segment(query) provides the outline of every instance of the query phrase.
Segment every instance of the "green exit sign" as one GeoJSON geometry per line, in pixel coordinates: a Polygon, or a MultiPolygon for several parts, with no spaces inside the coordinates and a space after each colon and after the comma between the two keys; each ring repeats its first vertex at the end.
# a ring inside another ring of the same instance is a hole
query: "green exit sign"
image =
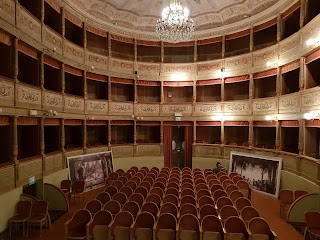
{"type": "Polygon", "coordinates": [[[35,177],[30,177],[29,180],[29,185],[33,185],[35,182],[35,177]]]}
{"type": "Polygon", "coordinates": [[[175,121],[181,121],[181,117],[175,117],[175,121]]]}

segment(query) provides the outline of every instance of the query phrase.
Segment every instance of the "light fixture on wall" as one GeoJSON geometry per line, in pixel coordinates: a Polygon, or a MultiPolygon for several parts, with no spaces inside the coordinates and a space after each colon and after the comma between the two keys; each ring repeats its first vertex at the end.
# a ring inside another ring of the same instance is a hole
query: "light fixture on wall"
{"type": "Polygon", "coordinates": [[[278,121],[278,116],[276,115],[267,115],[265,118],[265,120],[270,121],[278,121]]]}
{"type": "Polygon", "coordinates": [[[194,32],[194,24],[192,19],[189,19],[189,9],[186,7],[183,8],[181,2],[177,0],[171,0],[170,5],[164,8],[162,12],[162,18],[157,20],[155,27],[158,38],[162,41],[174,43],[186,41],[190,39],[194,32]]]}
{"type": "Polygon", "coordinates": [[[44,116],[53,117],[55,117],[59,115],[57,111],[51,109],[49,110],[48,110],[44,112],[44,116]]]}
{"type": "Polygon", "coordinates": [[[85,119],[88,120],[93,120],[96,119],[92,116],[86,116],[85,119]]]}
{"type": "Polygon", "coordinates": [[[311,120],[320,119],[320,110],[316,110],[312,111],[304,113],[303,118],[307,120],[311,120]]]}
{"type": "Polygon", "coordinates": [[[93,66],[87,66],[86,69],[86,71],[93,71],[95,67],[93,66]]]}
{"type": "Polygon", "coordinates": [[[43,53],[47,55],[51,55],[50,56],[54,55],[54,54],[56,51],[57,50],[56,47],[53,47],[53,49],[45,48],[43,49],[43,53]]]}
{"type": "Polygon", "coordinates": [[[278,63],[275,61],[268,61],[266,64],[267,67],[272,68],[277,68],[278,67],[278,63]]]}
{"type": "Polygon", "coordinates": [[[306,41],[306,45],[309,46],[319,47],[320,45],[320,41],[319,37],[315,38],[311,38],[306,41]]]}

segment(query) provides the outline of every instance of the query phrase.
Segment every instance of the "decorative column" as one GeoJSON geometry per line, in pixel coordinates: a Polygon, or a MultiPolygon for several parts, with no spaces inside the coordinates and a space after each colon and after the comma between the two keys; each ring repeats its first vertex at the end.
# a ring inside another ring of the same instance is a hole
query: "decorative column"
{"type": "Polygon", "coordinates": [[[303,154],[304,150],[304,137],[305,133],[304,135],[305,127],[305,121],[304,119],[300,119],[299,122],[299,137],[298,146],[299,154],[303,154]]]}
{"type": "MultiPolygon", "coordinates": [[[[63,154],[63,157],[65,156],[65,151],[66,153],[65,148],[65,128],[64,121],[66,120],[62,119],[61,120],[60,128],[61,140],[61,145],[60,147],[63,154]]],[[[63,159],[62,161],[62,165],[64,169],[66,166],[65,160],[63,159]]]]}
{"type": "Polygon", "coordinates": [[[62,38],[65,39],[65,7],[61,7],[61,16],[62,20],[61,18],[62,28],[62,38]]]}
{"type": "Polygon", "coordinates": [[[111,97],[112,93],[111,88],[111,78],[112,77],[108,76],[108,101],[110,102],[112,100],[111,97]]]}
{"type": "Polygon", "coordinates": [[[193,105],[197,104],[196,103],[197,90],[196,89],[196,80],[194,80],[193,83],[193,105]]]}
{"type": "Polygon", "coordinates": [[[160,81],[160,94],[161,100],[160,98],[160,103],[164,103],[164,90],[163,81],[160,81]]]}
{"type": "Polygon", "coordinates": [[[275,145],[277,151],[278,149],[278,152],[281,148],[281,126],[280,121],[276,121],[276,134],[275,145]]]}
{"type": "Polygon", "coordinates": [[[299,84],[300,90],[302,90],[306,89],[306,80],[307,82],[306,76],[306,72],[305,57],[301,57],[300,60],[300,65],[299,80],[299,84]]]}
{"type": "Polygon", "coordinates": [[[300,28],[303,28],[305,22],[306,4],[306,0],[301,0],[300,3],[300,28]]]}
{"type": "Polygon", "coordinates": [[[84,99],[86,100],[88,98],[87,93],[87,82],[86,75],[87,71],[85,69],[83,72],[83,87],[84,99]]]}
{"type": "Polygon", "coordinates": [[[253,74],[250,74],[249,85],[249,100],[250,100],[252,101],[254,97],[254,85],[253,74]]]}
{"type": "Polygon", "coordinates": [[[196,123],[198,122],[194,121],[193,124],[193,142],[195,145],[196,141],[196,131],[197,133],[196,129],[197,125],[196,127],[197,124],[196,123]]]}
{"type": "Polygon", "coordinates": [[[251,53],[254,49],[254,31],[253,27],[251,27],[250,32],[250,40],[249,47],[251,53]]]}
{"type": "Polygon", "coordinates": [[[44,90],[44,56],[43,52],[41,52],[40,57],[40,84],[41,90],[44,90]]]}
{"type": "Polygon", "coordinates": [[[276,86],[276,93],[278,97],[282,94],[282,79],[281,72],[279,67],[277,67],[277,71],[276,86]]]}
{"type": "Polygon", "coordinates": [[[87,26],[86,22],[83,22],[83,38],[84,48],[85,52],[87,48],[87,39],[86,24],[87,26]]]}
{"type": "Polygon", "coordinates": [[[225,35],[223,35],[222,38],[222,59],[224,59],[225,55],[225,35]]]}
{"type": "Polygon", "coordinates": [[[225,144],[224,131],[224,121],[223,120],[219,120],[221,121],[221,137],[220,135],[221,144],[224,145],[225,144]]]}
{"type": "Polygon", "coordinates": [[[111,120],[108,120],[108,149],[111,150],[111,120]]]}
{"type": "Polygon", "coordinates": [[[45,3],[44,5],[45,0],[41,0],[41,4],[40,2],[41,6],[41,14],[40,18],[41,24],[44,24],[45,14],[45,3]]]}
{"type": "Polygon", "coordinates": [[[197,40],[195,40],[194,45],[194,62],[197,62],[197,40]]]}
{"type": "Polygon", "coordinates": [[[137,81],[137,77],[135,74],[134,83],[134,103],[137,103],[138,101],[138,90],[137,81]]]}
{"type": "Polygon", "coordinates": [[[225,87],[224,78],[221,78],[221,101],[222,103],[225,99],[225,87]]]}
{"type": "Polygon", "coordinates": [[[160,153],[162,156],[163,152],[163,121],[161,121],[160,124],[160,153]]]}
{"type": "Polygon", "coordinates": [[[137,141],[136,143],[137,135],[137,122],[138,121],[134,120],[134,127],[133,142],[134,147],[133,145],[133,151],[134,155],[136,155],[138,151],[137,146],[137,141]]]}
{"type": "Polygon", "coordinates": [[[283,31],[282,27],[282,23],[281,14],[278,14],[277,17],[277,42],[280,42],[282,37],[282,31],[283,31]]]}
{"type": "Polygon", "coordinates": [[[43,156],[44,158],[45,154],[45,143],[44,128],[44,118],[40,118],[40,152],[41,156],[43,156]]]}
{"type": "MultiPolygon", "coordinates": [[[[164,44],[162,40],[161,42],[161,63],[165,62],[164,61],[164,44]]],[[[161,71],[161,70],[160,69],[160,71],[161,71]]]]}
{"type": "Polygon", "coordinates": [[[111,58],[110,58],[112,55],[111,43],[112,43],[111,39],[111,35],[109,33],[108,36],[108,47],[109,61],[109,67],[111,63],[111,58]]]}
{"type": "Polygon", "coordinates": [[[14,60],[13,65],[13,78],[15,83],[19,83],[18,76],[19,72],[18,59],[18,39],[16,36],[14,39],[14,45],[13,52],[14,50],[13,62],[14,60]]]}
{"type": "Polygon", "coordinates": [[[12,144],[12,149],[13,161],[17,164],[19,163],[18,158],[18,122],[17,124],[18,117],[16,116],[13,117],[12,130],[13,135],[12,144]]]}
{"type": "Polygon", "coordinates": [[[85,118],[83,121],[83,147],[84,153],[86,153],[87,147],[87,123],[86,125],[87,121],[85,118]]]}
{"type": "Polygon", "coordinates": [[[137,60],[137,55],[138,57],[137,53],[138,55],[137,50],[137,39],[134,39],[134,60],[136,63],[137,60]]]}
{"type": "Polygon", "coordinates": [[[254,136],[253,127],[253,121],[251,118],[249,121],[249,131],[248,142],[250,147],[252,147],[254,145],[253,142],[254,138],[253,140],[254,136]]]}

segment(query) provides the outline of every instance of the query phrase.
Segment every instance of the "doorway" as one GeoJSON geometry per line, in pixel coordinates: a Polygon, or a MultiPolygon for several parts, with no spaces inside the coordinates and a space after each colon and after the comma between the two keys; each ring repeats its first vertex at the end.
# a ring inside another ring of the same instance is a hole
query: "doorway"
{"type": "Polygon", "coordinates": [[[173,126],[172,129],[172,167],[179,167],[181,170],[185,165],[184,161],[185,157],[185,144],[184,131],[185,127],[183,126],[173,126]]]}
{"type": "Polygon", "coordinates": [[[164,139],[163,143],[164,149],[164,166],[167,167],[180,167],[178,168],[188,167],[192,168],[192,155],[193,133],[193,126],[190,124],[186,124],[184,125],[168,125],[163,127],[163,139],[164,139]]]}

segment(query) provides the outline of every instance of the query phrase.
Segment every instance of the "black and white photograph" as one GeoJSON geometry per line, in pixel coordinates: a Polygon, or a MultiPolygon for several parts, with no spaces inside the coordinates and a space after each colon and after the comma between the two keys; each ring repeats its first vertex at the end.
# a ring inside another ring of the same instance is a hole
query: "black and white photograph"
{"type": "Polygon", "coordinates": [[[75,156],[67,158],[67,162],[69,170],[69,178],[72,182],[76,180],[85,180],[85,190],[87,191],[91,189],[95,188],[103,184],[104,184],[105,180],[110,173],[113,172],[112,153],[111,151],[107,152],[103,152],[91,154],[75,156]]]}
{"type": "Polygon", "coordinates": [[[282,162],[281,158],[266,156],[236,152],[231,152],[230,157],[230,163],[229,172],[237,172],[248,182],[252,189],[262,192],[275,197],[278,197],[280,181],[282,162]]]}

